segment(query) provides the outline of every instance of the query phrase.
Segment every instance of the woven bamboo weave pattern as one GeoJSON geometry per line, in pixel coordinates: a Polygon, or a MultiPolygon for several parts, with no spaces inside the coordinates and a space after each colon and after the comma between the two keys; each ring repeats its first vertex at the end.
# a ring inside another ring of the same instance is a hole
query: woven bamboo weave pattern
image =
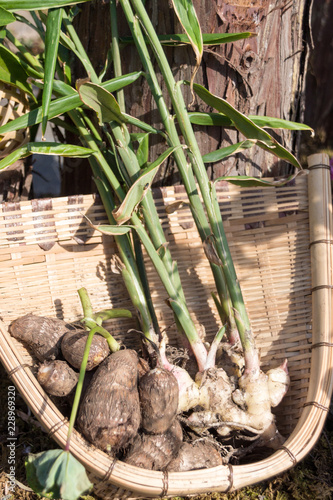
{"type": "MultiPolygon", "coordinates": [[[[112,459],[86,442],[76,432],[72,451],[93,474],[98,492],[105,498],[151,497],[231,490],[268,478],[290,467],[304,456],[324,422],[325,409],[332,390],[332,320],[328,306],[331,302],[332,268],[331,245],[321,242],[332,240],[332,222],[329,216],[330,191],[326,187],[328,172],[319,169],[297,177],[294,183],[283,187],[241,188],[223,183],[218,184],[218,195],[226,232],[259,349],[264,370],[278,365],[287,357],[291,380],[291,387],[281,406],[276,409],[279,430],[288,438],[284,448],[262,461],[240,466],[219,468],[180,474],[170,473],[167,478],[163,473],[141,470],[112,459]],[[325,305],[323,319],[314,323],[311,302],[319,307],[325,305]],[[309,204],[320,212],[320,221],[309,222],[309,204]],[[319,272],[316,263],[318,254],[322,260],[319,272]],[[308,179],[311,192],[308,199],[308,179]],[[322,189],[325,193],[317,199],[322,189]]],[[[88,289],[95,311],[112,306],[132,308],[114,259],[116,249],[112,237],[103,236],[87,224],[84,214],[95,224],[106,223],[106,217],[99,199],[89,195],[2,205],[0,216],[0,288],[2,328],[0,351],[2,361],[32,409],[61,445],[66,441],[67,423],[37,383],[30,369],[21,365],[34,363],[26,350],[6,333],[6,327],[13,319],[28,312],[72,320],[79,319],[81,312],[77,291],[82,285],[88,289]],[[43,411],[38,403],[39,398],[44,401],[43,411]]],[[[190,311],[197,325],[203,325],[208,340],[215,336],[219,323],[211,293],[214,289],[213,278],[187,205],[170,214],[166,207],[185,198],[181,187],[171,187],[155,191],[154,196],[173,258],[177,261],[190,311]]],[[[147,258],[147,268],[153,299],[161,328],[167,328],[169,343],[177,345],[177,334],[170,309],[165,303],[166,294],[153,268],[147,258]]],[[[126,333],[131,328],[138,328],[135,320],[109,321],[108,329],[130,347],[138,347],[139,339],[135,333],[126,333]]]]}

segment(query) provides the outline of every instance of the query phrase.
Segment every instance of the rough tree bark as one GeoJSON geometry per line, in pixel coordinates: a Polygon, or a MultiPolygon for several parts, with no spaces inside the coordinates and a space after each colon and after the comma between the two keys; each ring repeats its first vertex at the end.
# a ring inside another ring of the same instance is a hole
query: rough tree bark
{"type": "MultiPolygon", "coordinates": [[[[193,0],[204,33],[229,33],[245,31],[256,33],[255,37],[214,48],[206,48],[202,64],[195,81],[204,85],[213,93],[225,98],[239,110],[247,114],[267,115],[292,120],[302,120],[304,112],[304,83],[308,54],[306,38],[308,29],[311,0],[193,0]]],[[[208,166],[209,176],[215,177],[226,173],[256,175],[283,175],[289,171],[289,166],[258,148],[253,148],[245,154],[231,157],[218,164],[208,166]]],[[[77,25],[96,65],[100,65],[101,55],[108,47],[109,35],[105,21],[108,7],[104,1],[83,4],[81,13],[77,20],[77,25]],[[102,41],[99,35],[103,29],[102,41]]],[[[143,78],[125,91],[127,112],[159,126],[159,119],[147,85],[143,78]]],[[[167,1],[147,0],[146,5],[158,34],[183,32],[167,1]]],[[[199,127],[196,133],[202,155],[241,139],[236,131],[199,127]]],[[[191,47],[166,48],[167,54],[176,79],[190,79],[194,61],[191,47]]],[[[127,45],[123,50],[123,73],[142,69],[134,48],[127,45]]],[[[171,159],[160,171],[159,184],[175,183],[179,181],[171,159]]],[[[299,148],[296,134],[281,132],[277,136],[287,148],[297,153],[299,148]]],[[[151,160],[165,147],[152,137],[151,160]]],[[[191,109],[204,111],[210,110],[198,99],[191,109]]],[[[125,20],[121,18],[121,36],[130,34],[125,20]]],[[[186,86],[184,92],[188,102],[192,101],[186,86]]],[[[84,76],[78,72],[77,77],[84,76]]]]}

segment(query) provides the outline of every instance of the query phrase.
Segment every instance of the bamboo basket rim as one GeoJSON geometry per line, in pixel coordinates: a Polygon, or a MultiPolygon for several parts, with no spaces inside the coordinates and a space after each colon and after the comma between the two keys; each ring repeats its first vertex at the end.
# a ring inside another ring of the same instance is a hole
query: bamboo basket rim
{"type": "MultiPolygon", "coordinates": [[[[164,496],[189,495],[211,492],[229,492],[262,481],[286,471],[304,458],[315,444],[321,433],[328,411],[333,389],[333,349],[332,294],[332,199],[330,189],[330,178],[327,155],[313,155],[308,158],[309,170],[308,177],[310,224],[310,247],[312,267],[312,295],[313,309],[311,373],[307,399],[295,429],[281,448],[265,459],[244,465],[223,465],[213,468],[178,473],[174,472],[170,473],[141,469],[114,459],[92,445],[88,444],[78,432],[74,431],[70,450],[79,461],[103,483],[107,483],[130,492],[136,496],[153,497],[164,496]]],[[[4,324],[0,324],[0,358],[11,379],[37,418],[60,446],[64,447],[67,437],[68,422],[38,384],[30,368],[24,362],[4,324]]]]}

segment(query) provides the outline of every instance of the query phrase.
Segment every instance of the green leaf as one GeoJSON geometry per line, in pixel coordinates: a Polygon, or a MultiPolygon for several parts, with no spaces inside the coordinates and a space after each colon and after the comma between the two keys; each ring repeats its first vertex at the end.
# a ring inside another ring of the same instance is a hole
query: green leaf
{"type": "Polygon", "coordinates": [[[93,150],[79,146],[74,145],[49,142],[37,142],[33,143],[29,143],[18,148],[1,160],[0,161],[0,170],[3,170],[20,159],[26,158],[32,154],[55,155],[69,157],[76,157],[85,158],[91,156],[94,152],[93,150]]]}
{"type": "Polygon", "coordinates": [[[102,233],[103,234],[111,236],[120,236],[126,234],[131,231],[134,227],[126,225],[119,226],[111,225],[95,225],[91,223],[88,224],[94,229],[102,233]]]}
{"type": "Polygon", "coordinates": [[[137,139],[139,143],[139,145],[136,154],[139,165],[142,167],[148,162],[149,156],[149,133],[145,133],[141,137],[137,139]]]}
{"type": "Polygon", "coordinates": [[[202,156],[204,163],[211,163],[219,161],[229,156],[249,148],[250,148],[257,143],[253,140],[245,140],[220,149],[207,154],[202,156]]]}
{"type": "MultiPolygon", "coordinates": [[[[210,46],[221,45],[221,44],[234,42],[239,40],[257,36],[257,33],[247,32],[243,32],[241,33],[214,33],[202,34],[202,40],[204,46],[210,46]]],[[[163,45],[167,45],[178,46],[187,45],[191,44],[189,37],[185,34],[169,34],[165,35],[158,35],[158,39],[163,45]]],[[[119,41],[123,44],[133,43],[134,41],[133,37],[121,37],[119,41]]],[[[148,38],[144,40],[149,44],[149,40],[148,38]]]]}
{"type": "Polygon", "coordinates": [[[0,45],[0,81],[17,87],[27,93],[34,98],[32,89],[31,85],[27,84],[28,75],[21,63],[18,57],[9,50],[2,45],[0,45]]]}
{"type": "Polygon", "coordinates": [[[48,114],[51,102],[54,78],[58,53],[58,48],[60,35],[63,10],[58,8],[59,9],[49,9],[46,24],[45,51],[44,87],[42,97],[42,136],[44,136],[48,120],[48,114]]]}
{"type": "Polygon", "coordinates": [[[173,147],[167,149],[163,154],[159,156],[157,160],[149,165],[149,166],[133,184],[130,188],[121,204],[117,209],[113,210],[113,214],[114,218],[118,224],[122,224],[129,220],[137,207],[149,190],[159,167],[165,160],[177,147],[173,147]]]}
{"type": "Polygon", "coordinates": [[[76,500],[85,493],[89,491],[93,486],[88,479],[85,469],[82,464],[75,459],[68,451],[64,451],[59,448],[54,450],[50,450],[36,454],[30,454],[25,462],[28,483],[37,494],[51,499],[76,500]]]}
{"type": "Polygon", "coordinates": [[[5,26],[15,21],[15,16],[6,10],[4,8],[0,7],[0,26],[5,26]]]}
{"type": "Polygon", "coordinates": [[[245,176],[225,176],[214,179],[214,184],[219,181],[226,181],[232,184],[242,187],[255,187],[270,186],[279,187],[284,185],[290,182],[296,178],[302,171],[298,170],[293,174],[287,177],[274,180],[269,180],[255,177],[245,176]]]}
{"type": "MultiPolygon", "coordinates": [[[[40,123],[42,119],[42,108],[39,107],[12,121],[1,127],[0,128],[0,134],[4,134],[8,132],[18,130],[40,123]]],[[[67,96],[56,99],[51,102],[49,112],[49,120],[63,114],[82,105],[82,102],[78,94],[74,89],[74,95],[71,94],[67,96]]],[[[142,74],[142,72],[136,72],[116,78],[102,84],[102,87],[110,91],[110,92],[118,90],[136,81],[142,74]]],[[[134,120],[135,124],[139,124],[141,120],[134,120]]],[[[154,128],[150,127],[150,131],[154,132],[154,128]]]]}
{"type": "Polygon", "coordinates": [[[78,89],[80,97],[83,103],[95,110],[98,116],[100,123],[108,123],[114,121],[120,124],[124,123],[128,121],[121,111],[120,106],[112,94],[99,85],[92,83],[85,83],[80,85],[78,89]]]}
{"type": "MultiPolygon", "coordinates": [[[[313,132],[312,128],[304,124],[287,120],[267,116],[249,115],[247,117],[257,125],[263,128],[295,130],[308,131],[313,132]]],[[[192,124],[206,126],[211,126],[234,127],[232,120],[222,113],[189,112],[188,114],[192,124]]]]}
{"type": "Polygon", "coordinates": [[[196,67],[192,75],[191,80],[191,84],[193,81],[196,73],[201,63],[203,52],[203,41],[202,34],[199,22],[193,4],[191,0],[172,0],[172,3],[177,16],[185,32],[188,37],[195,54],[196,60],[196,67]]]}
{"type": "MultiPolygon", "coordinates": [[[[268,132],[261,128],[243,114],[238,111],[224,99],[212,94],[202,86],[198,84],[194,84],[193,89],[205,103],[221,112],[230,118],[238,130],[249,139],[256,140],[258,145],[276,156],[289,162],[297,168],[302,168],[297,159],[274,139],[268,132]]],[[[184,82],[188,84],[190,82],[184,82]]]]}
{"type": "Polygon", "coordinates": [[[26,10],[31,11],[49,9],[58,7],[62,7],[86,2],[92,0],[38,0],[38,2],[35,0],[0,0],[0,7],[9,11],[13,11],[26,10]]]}

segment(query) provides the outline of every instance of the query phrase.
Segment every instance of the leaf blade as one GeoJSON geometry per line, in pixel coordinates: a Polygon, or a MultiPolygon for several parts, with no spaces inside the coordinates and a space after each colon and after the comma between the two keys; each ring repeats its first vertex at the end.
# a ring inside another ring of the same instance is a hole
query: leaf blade
{"type": "Polygon", "coordinates": [[[39,0],[36,6],[36,1],[32,0],[0,0],[0,7],[12,12],[21,10],[34,11],[37,9],[42,10],[51,9],[51,8],[68,6],[80,3],[84,3],[92,0],[39,0]]]}
{"type": "Polygon", "coordinates": [[[0,7],[0,27],[5,26],[10,23],[15,22],[15,16],[8,11],[2,7],[0,7]]]}
{"type": "Polygon", "coordinates": [[[48,120],[48,116],[51,100],[57,59],[63,10],[58,8],[56,9],[50,9],[48,12],[46,24],[45,47],[45,56],[44,79],[44,87],[42,97],[42,136],[44,137],[48,120]]]}
{"type": "Polygon", "coordinates": [[[18,57],[12,53],[12,52],[2,45],[0,45],[0,81],[11,85],[17,87],[27,93],[35,100],[33,93],[31,85],[27,83],[28,75],[21,63],[18,57]]]}
{"type": "MultiPolygon", "coordinates": [[[[194,84],[193,89],[201,99],[209,105],[226,115],[232,120],[235,126],[243,135],[249,139],[256,140],[259,146],[278,157],[287,161],[297,168],[302,169],[301,165],[293,154],[288,151],[281,145],[267,132],[256,124],[242,113],[238,111],[224,99],[212,94],[202,86],[198,84],[194,84]]],[[[190,82],[184,82],[188,84],[190,82]]]]}
{"type": "Polygon", "coordinates": [[[4,170],[17,161],[33,154],[53,155],[71,157],[77,157],[86,158],[90,156],[94,153],[91,149],[69,144],[56,143],[50,142],[37,142],[33,143],[29,143],[16,149],[0,161],[0,171],[4,170]]]}
{"type": "Polygon", "coordinates": [[[204,163],[213,163],[221,160],[229,156],[250,148],[256,144],[256,141],[252,140],[245,140],[225,147],[204,155],[202,157],[204,163]]]}
{"type": "Polygon", "coordinates": [[[189,40],[195,55],[196,61],[196,65],[191,78],[191,91],[195,76],[201,63],[202,58],[203,54],[203,39],[200,25],[197,16],[196,12],[193,5],[192,0],[171,0],[176,14],[189,40]]]}
{"type": "MultiPolygon", "coordinates": [[[[42,119],[42,109],[39,107],[12,121],[0,127],[0,134],[4,134],[13,131],[18,130],[40,123],[42,119]]],[[[82,101],[81,101],[78,93],[73,89],[75,93],[56,99],[51,102],[49,112],[49,120],[63,114],[82,105],[82,101]]],[[[101,86],[112,92],[120,89],[134,82],[142,75],[142,72],[135,72],[130,74],[119,77],[103,83],[101,86]]]]}
{"type": "Polygon", "coordinates": [[[171,147],[164,152],[152,163],[149,166],[133,184],[128,191],[121,205],[113,211],[114,218],[118,224],[122,224],[129,220],[136,209],[149,190],[159,167],[167,157],[173,153],[177,147],[171,147]]]}
{"type": "Polygon", "coordinates": [[[84,104],[91,108],[97,113],[100,123],[108,123],[114,121],[120,124],[125,123],[128,121],[126,117],[122,112],[118,103],[112,94],[101,86],[91,82],[82,84],[78,88],[80,98],[84,104]]]}

